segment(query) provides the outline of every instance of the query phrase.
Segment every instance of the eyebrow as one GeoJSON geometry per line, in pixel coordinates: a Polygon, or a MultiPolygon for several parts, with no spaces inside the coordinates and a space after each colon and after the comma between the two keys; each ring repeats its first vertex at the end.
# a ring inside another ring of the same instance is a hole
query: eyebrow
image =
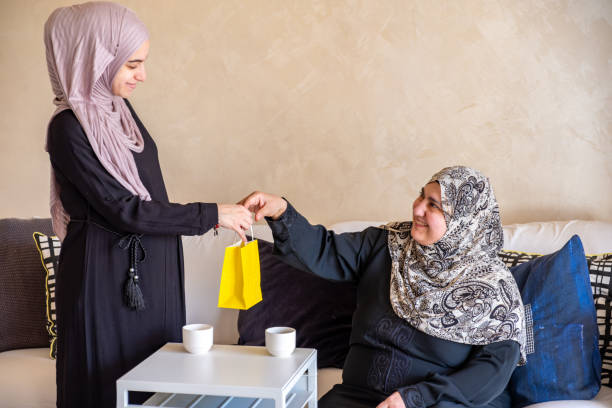
{"type": "Polygon", "coordinates": [[[142,62],[145,60],[141,59],[135,59],[133,60],[129,60],[126,62],[131,63],[142,62]]]}

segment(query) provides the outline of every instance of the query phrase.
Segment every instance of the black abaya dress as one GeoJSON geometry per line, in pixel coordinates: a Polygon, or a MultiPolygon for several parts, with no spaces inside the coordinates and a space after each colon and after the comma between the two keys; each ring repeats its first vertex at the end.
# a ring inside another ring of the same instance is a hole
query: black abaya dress
{"type": "MultiPolygon", "coordinates": [[[[267,219],[274,236],[275,253],[285,261],[301,269],[332,280],[357,282],[357,306],[353,316],[349,351],[343,367],[343,382],[334,386],[319,402],[319,408],[373,408],[394,392],[398,391],[407,408],[452,408],[456,407],[487,408],[509,408],[511,403],[509,394],[505,388],[519,360],[521,346],[511,339],[480,346],[458,343],[431,336],[414,328],[394,312],[390,300],[390,282],[391,260],[389,253],[387,231],[380,228],[368,228],[361,232],[336,234],[319,225],[313,226],[288,203],[286,210],[278,220],[267,219]]],[[[473,300],[465,296],[464,302],[473,300]]]]}
{"type": "Polygon", "coordinates": [[[114,407],[116,398],[115,382],[118,378],[167,342],[181,340],[181,328],[185,321],[184,279],[181,236],[202,234],[218,223],[217,204],[203,203],[179,204],[169,203],[160,168],[155,144],[129,104],[128,105],[144,139],[144,151],[133,154],[141,180],[152,197],[152,201],[143,201],[123,187],[101,165],[74,113],[70,109],[59,113],[49,124],[48,150],[59,187],[62,204],[71,218],[62,246],[56,282],[56,298],[58,337],[57,346],[57,406],[61,408],[76,407],[114,407]],[[124,285],[131,265],[130,242],[138,247],[137,259],[145,258],[136,266],[145,305],[141,312],[127,306],[123,298],[124,285]],[[136,239],[140,236],[141,248],[136,239]]]}

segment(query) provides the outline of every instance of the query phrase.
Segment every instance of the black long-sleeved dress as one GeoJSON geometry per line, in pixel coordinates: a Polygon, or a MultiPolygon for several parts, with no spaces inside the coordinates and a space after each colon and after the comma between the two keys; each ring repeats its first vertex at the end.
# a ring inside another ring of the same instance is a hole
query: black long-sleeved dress
{"type": "Polygon", "coordinates": [[[71,219],[61,250],[56,282],[56,299],[58,336],[57,377],[57,407],[115,407],[115,380],[167,342],[181,340],[181,328],[185,321],[184,282],[181,235],[202,234],[216,224],[218,217],[216,204],[194,203],[184,205],[169,203],[158,160],[156,145],[128,103],[144,139],[144,151],[133,154],[141,180],[152,197],[152,201],[142,201],[120,185],[103,167],[95,155],[81,126],[71,109],[61,112],[50,122],[48,147],[51,163],[61,190],[60,198],[71,219]],[[141,242],[147,256],[137,266],[146,309],[140,312],[127,307],[123,299],[123,289],[131,263],[129,251],[118,246],[120,238],[142,233],[141,242]]]}
{"type": "Polygon", "coordinates": [[[510,397],[504,390],[519,359],[519,343],[509,340],[483,346],[475,346],[453,342],[428,335],[415,329],[395,314],[390,303],[390,281],[391,261],[389,253],[387,231],[379,228],[367,228],[364,232],[336,234],[320,226],[313,226],[290,205],[278,221],[267,220],[273,231],[276,252],[288,263],[328,279],[358,281],[357,306],[354,313],[349,352],[346,358],[343,371],[343,383],[336,386],[319,401],[319,408],[340,407],[374,407],[395,391],[399,392],[407,407],[510,407],[510,397]]]}

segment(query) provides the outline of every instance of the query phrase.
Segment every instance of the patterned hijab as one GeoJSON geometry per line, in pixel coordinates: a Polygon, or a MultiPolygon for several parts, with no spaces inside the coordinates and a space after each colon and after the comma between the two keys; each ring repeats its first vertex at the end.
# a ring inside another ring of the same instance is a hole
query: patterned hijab
{"type": "MultiPolygon", "coordinates": [[[[74,112],[85,132],[92,149],[103,166],[122,186],[143,200],[151,200],[150,195],[139,176],[132,152],[141,152],[144,148],[143,138],[124,100],[112,94],[112,81],[119,70],[128,59],[148,38],[148,31],[133,12],[118,4],[107,2],[92,2],[56,9],[50,16],[45,24],[44,35],[48,72],[55,97],[53,101],[57,108],[51,119],[64,110],[70,109],[74,112]]],[[[50,203],[54,231],[62,241],[65,236],[69,217],[61,204],[59,187],[52,168],[51,177],[50,203]]]]}
{"type": "Polygon", "coordinates": [[[512,275],[497,255],[503,244],[503,234],[497,202],[488,179],[476,170],[461,166],[444,168],[433,176],[429,182],[438,182],[441,189],[441,202],[448,230],[439,241],[429,246],[420,245],[411,236],[412,222],[394,222],[384,227],[389,230],[388,244],[392,262],[390,300],[395,313],[417,329],[435,337],[466,344],[484,345],[505,340],[516,340],[520,345],[520,365],[526,362],[525,346],[526,338],[524,309],[520,293],[512,275]]]}

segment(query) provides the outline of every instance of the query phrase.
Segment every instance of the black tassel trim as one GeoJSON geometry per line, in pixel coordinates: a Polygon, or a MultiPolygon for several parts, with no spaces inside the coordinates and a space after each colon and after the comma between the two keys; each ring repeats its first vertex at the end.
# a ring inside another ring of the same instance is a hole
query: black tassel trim
{"type": "Polygon", "coordinates": [[[138,234],[130,234],[121,238],[119,242],[119,248],[130,251],[130,268],[128,272],[128,277],[124,286],[123,296],[125,304],[130,308],[139,311],[145,310],[146,308],[144,297],[139,284],[140,279],[137,266],[140,262],[144,261],[146,257],[146,252],[141,242],[142,235],[138,234]],[[139,250],[142,254],[142,257],[138,257],[139,250]]]}
{"type": "Polygon", "coordinates": [[[124,301],[127,306],[138,311],[145,310],[145,306],[144,297],[138,283],[139,277],[134,273],[133,268],[130,268],[130,271],[124,287],[124,301]]]}

